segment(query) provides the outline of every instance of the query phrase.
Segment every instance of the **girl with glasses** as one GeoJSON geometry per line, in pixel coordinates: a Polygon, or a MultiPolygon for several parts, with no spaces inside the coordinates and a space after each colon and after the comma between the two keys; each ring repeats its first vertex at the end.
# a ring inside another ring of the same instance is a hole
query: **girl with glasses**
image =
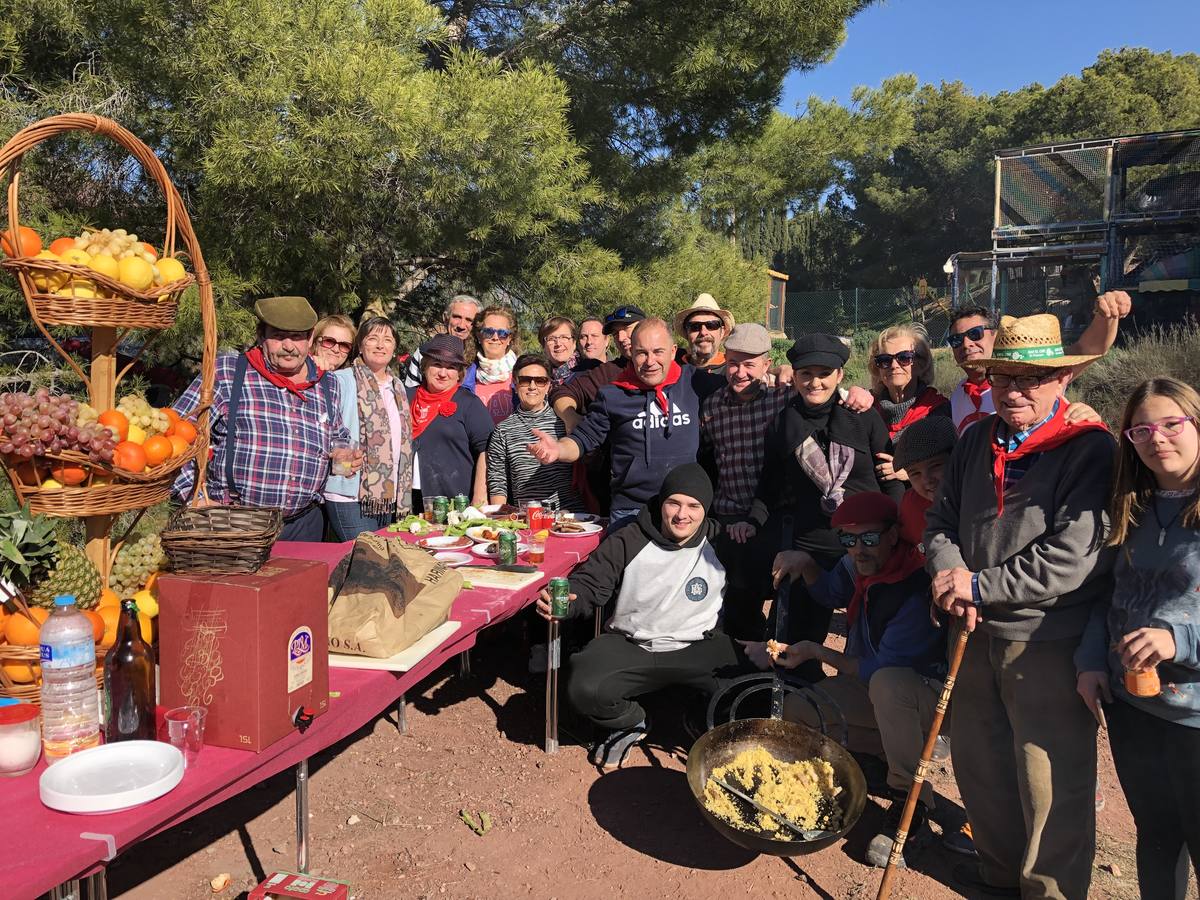
{"type": "Polygon", "coordinates": [[[1137,829],[1136,857],[1140,896],[1149,900],[1183,897],[1189,878],[1182,851],[1186,850],[1194,869],[1200,874],[1200,594],[1200,433],[1200,393],[1180,380],[1164,377],[1145,381],[1131,395],[1122,417],[1108,545],[1118,548],[1111,603],[1097,603],[1076,657],[1078,692],[1100,722],[1107,722],[1114,763],[1137,829]]]}
{"type": "Polygon", "coordinates": [[[317,366],[326,372],[334,372],[347,365],[356,337],[356,331],[353,323],[349,317],[339,314],[327,316],[319,320],[314,328],[312,341],[310,347],[310,354],[317,366]]]}
{"type": "Polygon", "coordinates": [[[557,502],[562,509],[583,512],[584,504],[572,487],[573,464],[564,462],[543,465],[528,451],[529,444],[536,441],[533,428],[560,439],[566,435],[566,427],[546,400],[552,385],[552,363],[539,354],[525,354],[517,359],[513,369],[518,405],[509,416],[497,425],[489,441],[487,453],[487,484],[490,504],[518,504],[524,501],[557,502]]]}
{"type": "MultiPolygon", "coordinates": [[[[876,410],[887,425],[891,440],[896,440],[906,427],[929,415],[950,415],[950,402],[933,387],[934,367],[932,353],[924,329],[918,324],[900,324],[885,329],[874,339],[868,350],[868,364],[876,410]]],[[[905,480],[904,473],[895,471],[891,454],[877,454],[877,471],[880,478],[905,480]]]]}
{"type": "Polygon", "coordinates": [[[513,349],[517,345],[518,334],[516,318],[511,310],[503,306],[496,305],[485,308],[477,319],[474,329],[475,342],[479,349],[476,360],[466,375],[467,382],[474,380],[474,393],[486,407],[495,424],[501,422],[512,410],[512,369],[517,357],[513,349]]]}

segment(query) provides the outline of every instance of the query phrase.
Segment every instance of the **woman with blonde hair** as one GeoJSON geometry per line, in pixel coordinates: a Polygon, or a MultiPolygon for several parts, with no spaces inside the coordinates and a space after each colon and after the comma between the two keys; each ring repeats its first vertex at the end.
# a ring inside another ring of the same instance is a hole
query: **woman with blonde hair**
{"type": "Polygon", "coordinates": [[[518,330],[515,316],[509,307],[494,305],[484,309],[477,318],[474,327],[474,336],[478,351],[476,359],[466,374],[466,382],[474,381],[474,393],[485,406],[496,424],[504,419],[513,411],[513,389],[512,370],[516,360],[514,349],[518,341],[518,330]]]}
{"type": "MultiPolygon", "coordinates": [[[[868,348],[868,369],[871,380],[871,392],[875,399],[874,407],[887,425],[890,439],[894,442],[906,427],[930,415],[950,415],[950,402],[932,386],[934,365],[932,353],[924,327],[914,322],[889,326],[879,333],[868,348]]],[[[894,471],[891,454],[879,453],[877,457],[876,473],[883,479],[904,479],[904,473],[894,471]]]]}
{"type": "Polygon", "coordinates": [[[1141,383],[1127,402],[1121,423],[1108,544],[1117,548],[1111,603],[1097,603],[1076,655],[1077,691],[1102,725],[1107,721],[1114,764],[1137,828],[1136,855],[1140,897],[1150,900],[1183,897],[1189,877],[1180,852],[1186,849],[1196,872],[1200,875],[1200,595],[1200,432],[1200,394],[1187,383],[1162,376],[1141,383]]]}
{"type": "Polygon", "coordinates": [[[356,340],[356,330],[351,318],[341,314],[333,314],[321,318],[314,327],[310,348],[310,354],[318,367],[325,371],[331,372],[339,370],[347,364],[356,340]]]}

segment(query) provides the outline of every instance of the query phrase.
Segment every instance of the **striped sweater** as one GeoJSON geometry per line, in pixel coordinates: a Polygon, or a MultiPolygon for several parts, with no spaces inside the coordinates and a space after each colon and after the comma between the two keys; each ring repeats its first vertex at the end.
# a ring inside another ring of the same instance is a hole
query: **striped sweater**
{"type": "Polygon", "coordinates": [[[532,429],[536,428],[559,439],[566,434],[565,426],[547,403],[539,412],[527,412],[518,408],[496,426],[489,441],[487,456],[487,487],[489,496],[503,495],[512,504],[529,500],[558,502],[563,510],[584,511],[584,504],[572,488],[572,463],[559,463],[543,466],[529,453],[528,446],[533,440],[532,429]]]}

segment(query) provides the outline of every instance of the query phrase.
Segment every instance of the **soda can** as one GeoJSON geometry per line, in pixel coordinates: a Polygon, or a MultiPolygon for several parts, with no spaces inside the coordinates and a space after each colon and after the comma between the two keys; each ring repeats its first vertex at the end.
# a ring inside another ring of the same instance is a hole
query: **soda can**
{"type": "Polygon", "coordinates": [[[499,549],[495,560],[503,566],[512,566],[517,560],[517,537],[516,532],[506,530],[500,532],[500,538],[496,543],[499,549]]]}
{"type": "Polygon", "coordinates": [[[526,505],[526,519],[530,530],[535,531],[541,529],[541,523],[542,503],[539,501],[529,501],[526,505]]]}
{"type": "Polygon", "coordinates": [[[453,508],[460,512],[464,511],[469,505],[468,497],[464,494],[458,494],[453,499],[453,508]]]}
{"type": "Polygon", "coordinates": [[[437,524],[446,525],[450,503],[447,497],[443,496],[436,496],[434,499],[434,522],[437,524]]]}
{"type": "Polygon", "coordinates": [[[569,615],[570,595],[569,579],[565,577],[556,577],[551,579],[548,586],[551,597],[551,615],[557,619],[564,619],[569,615]]]}

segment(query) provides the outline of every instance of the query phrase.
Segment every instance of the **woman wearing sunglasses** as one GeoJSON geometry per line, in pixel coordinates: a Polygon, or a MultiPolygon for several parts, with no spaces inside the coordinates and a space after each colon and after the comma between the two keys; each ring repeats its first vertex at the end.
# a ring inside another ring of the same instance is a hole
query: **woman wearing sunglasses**
{"type": "Polygon", "coordinates": [[[337,371],[347,364],[355,342],[355,328],[350,318],[340,314],[326,316],[319,320],[314,328],[312,341],[310,347],[310,354],[317,366],[327,372],[337,371]]]}
{"type": "Polygon", "coordinates": [[[1137,828],[1137,872],[1141,897],[1151,900],[1183,897],[1189,880],[1186,866],[1177,866],[1185,847],[1195,870],[1200,874],[1200,594],[1200,434],[1200,393],[1180,380],[1163,377],[1143,382],[1129,399],[1122,418],[1108,544],[1118,547],[1111,603],[1097,603],[1077,654],[1077,690],[1099,721],[1107,720],[1114,763],[1137,828]]]}
{"type": "Polygon", "coordinates": [[[362,459],[361,469],[349,474],[334,471],[327,480],[325,488],[325,508],[334,531],[341,541],[353,540],[360,532],[377,530],[392,522],[397,514],[412,508],[411,490],[414,454],[409,404],[403,382],[392,370],[397,348],[397,331],[388,319],[376,316],[364,320],[355,339],[354,363],[331,376],[338,382],[342,406],[342,418],[362,459]]]}
{"type": "Polygon", "coordinates": [[[560,439],[566,435],[566,428],[546,400],[552,383],[551,362],[539,354],[525,354],[518,358],[513,368],[518,407],[496,427],[487,447],[487,484],[490,504],[518,504],[523,501],[556,501],[563,510],[584,511],[584,504],[572,488],[573,464],[560,462],[542,466],[527,448],[534,441],[533,428],[560,439]]]}
{"type": "Polygon", "coordinates": [[[488,306],[475,321],[475,345],[480,349],[466,376],[468,384],[474,375],[475,395],[486,408],[493,422],[500,423],[513,409],[512,387],[512,368],[518,357],[512,348],[517,345],[517,318],[507,306],[488,306]]]}
{"type": "MultiPolygon", "coordinates": [[[[923,327],[916,324],[900,324],[883,329],[868,348],[868,365],[876,409],[887,425],[890,439],[894,441],[907,426],[929,415],[950,415],[950,402],[933,387],[934,364],[931,350],[923,327]]],[[[881,452],[877,457],[877,472],[881,478],[904,480],[904,472],[895,472],[891,455],[881,452]]]]}

